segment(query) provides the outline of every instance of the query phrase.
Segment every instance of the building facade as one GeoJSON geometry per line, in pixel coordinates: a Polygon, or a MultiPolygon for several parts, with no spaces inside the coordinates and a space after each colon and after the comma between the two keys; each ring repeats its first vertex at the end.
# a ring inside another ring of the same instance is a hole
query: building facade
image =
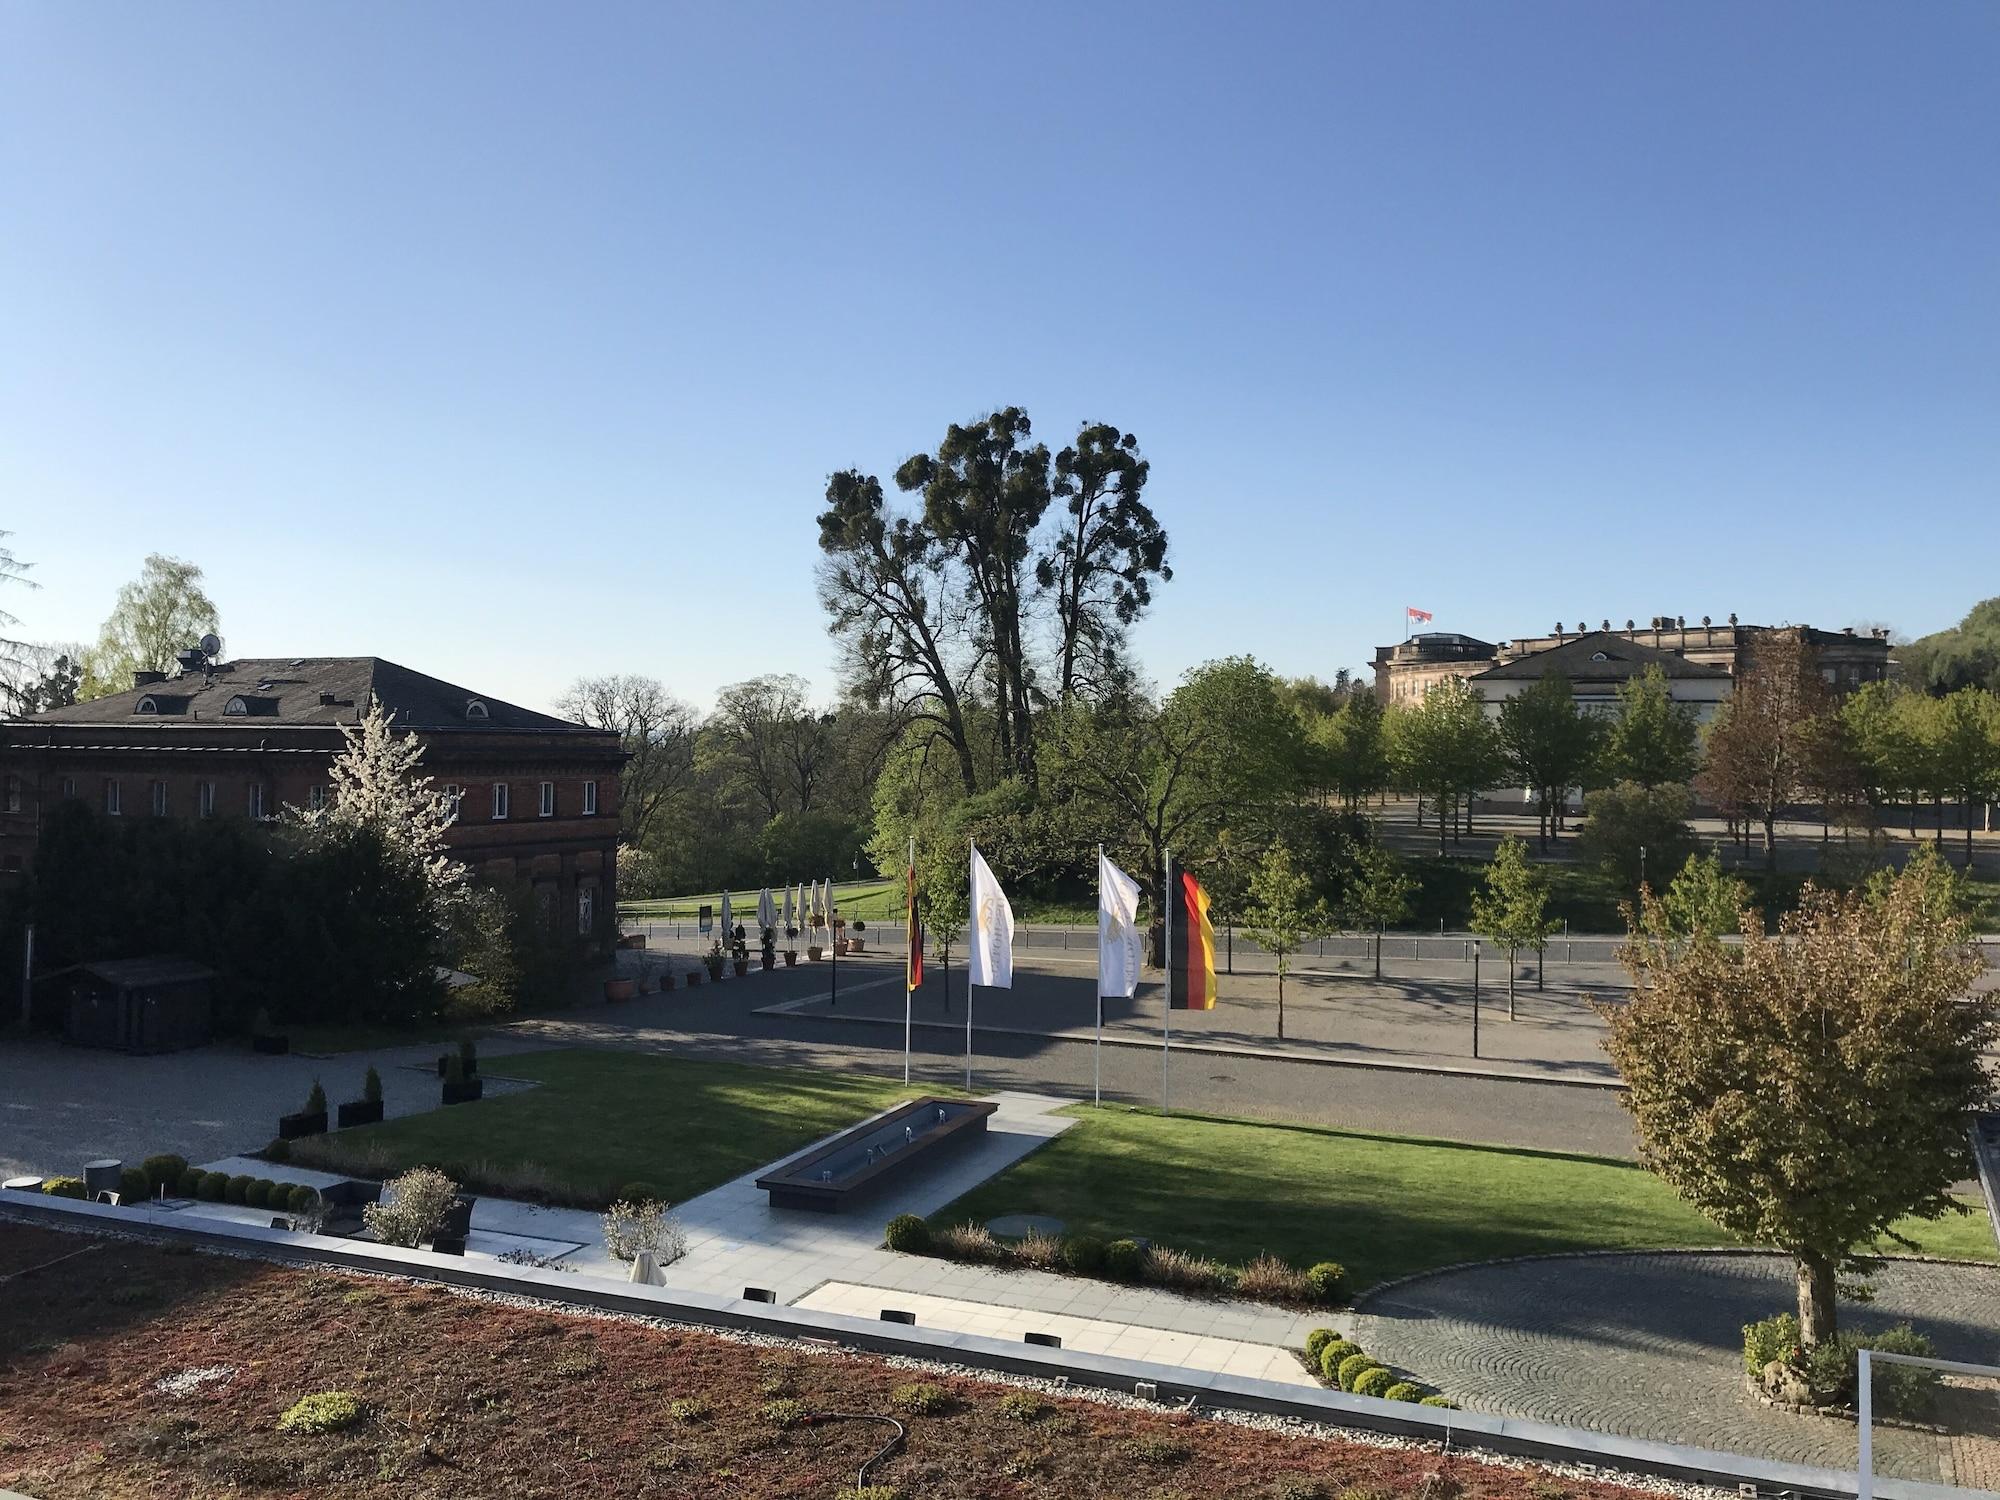
{"type": "Polygon", "coordinates": [[[1707,724],[1732,693],[1734,679],[1722,666],[1696,661],[1611,632],[1590,632],[1534,652],[1509,656],[1466,678],[1470,686],[1481,695],[1489,718],[1498,718],[1502,704],[1544,678],[1558,673],[1568,681],[1578,710],[1609,716],[1619,713],[1619,689],[1657,667],[1664,678],[1669,699],[1691,709],[1698,723],[1707,724]]]}
{"type": "Polygon", "coordinates": [[[142,672],[129,691],[0,724],[0,876],[30,869],[41,822],[62,801],[81,799],[105,817],[246,818],[272,821],[287,805],[311,809],[325,804],[332,760],[346,747],[341,726],[357,724],[371,701],[380,701],[398,733],[417,734],[425,747],[422,768],[457,809],[447,846],[477,877],[496,885],[527,882],[552,932],[604,949],[615,931],[619,777],[626,756],[617,735],[487,697],[378,657],[243,660],[188,668],[175,676],[142,672]]]}

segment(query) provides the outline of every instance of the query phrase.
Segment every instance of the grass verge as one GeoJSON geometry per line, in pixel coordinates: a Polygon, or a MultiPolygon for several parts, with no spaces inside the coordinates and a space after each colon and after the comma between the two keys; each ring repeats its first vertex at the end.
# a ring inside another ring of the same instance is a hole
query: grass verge
{"type": "Polygon", "coordinates": [[[496,1074],[537,1080],[542,1087],[294,1142],[293,1162],[373,1178],[422,1164],[436,1166],[478,1191],[600,1208],[628,1181],[652,1182],[678,1203],[908,1097],[931,1092],[861,1075],[754,1067],[656,1054],[578,1050],[512,1055],[482,1064],[496,1074]]]}
{"type": "MultiPolygon", "coordinates": [[[[1063,1218],[1069,1232],[1111,1239],[1136,1235],[1238,1267],[1267,1252],[1300,1267],[1325,1259],[1345,1265],[1352,1289],[1452,1263],[1561,1251],[1720,1246],[1736,1244],[1645,1169],[1617,1160],[1195,1115],[1076,1106],[1079,1122],[1046,1147],[931,1216],[935,1229],[1022,1212],[1063,1218]]],[[[1984,1210],[1934,1223],[1911,1221],[1898,1227],[1931,1255],[2000,1260],[1984,1210]]]]}

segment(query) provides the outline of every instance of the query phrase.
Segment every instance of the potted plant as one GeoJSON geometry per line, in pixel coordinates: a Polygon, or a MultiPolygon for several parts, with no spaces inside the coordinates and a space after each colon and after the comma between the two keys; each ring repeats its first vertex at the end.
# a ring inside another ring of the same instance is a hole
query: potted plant
{"type": "Polygon", "coordinates": [[[720,940],[718,939],[712,942],[709,952],[703,956],[703,963],[711,981],[719,981],[722,976],[725,960],[720,940]]]}
{"type": "Polygon", "coordinates": [[[852,925],[852,934],[849,938],[847,952],[856,954],[861,953],[865,950],[865,939],[861,936],[865,931],[866,925],[864,920],[856,919],[852,925]]]}
{"type": "Polygon", "coordinates": [[[703,971],[698,969],[687,973],[685,977],[687,986],[691,988],[696,986],[702,981],[703,971]]]}
{"type": "Polygon", "coordinates": [[[674,972],[670,969],[663,969],[659,975],[659,989],[663,992],[671,991],[675,988],[676,978],[674,972]]]}
{"type": "MultiPolygon", "coordinates": [[[[478,1070],[476,1045],[471,1038],[461,1040],[458,1045],[457,1054],[467,1077],[475,1076],[478,1070]]],[[[437,1059],[437,1076],[442,1080],[447,1074],[450,1054],[440,1054],[437,1059]]]]}
{"type": "Polygon", "coordinates": [[[783,951],[784,964],[788,969],[796,966],[799,955],[797,947],[788,945],[783,951]]]}
{"type": "Polygon", "coordinates": [[[483,1094],[483,1079],[475,1075],[468,1077],[461,1056],[453,1055],[449,1059],[447,1072],[442,1087],[442,1101],[446,1106],[479,1100],[483,1094]]]}
{"type": "Polygon", "coordinates": [[[761,951],[760,956],[762,970],[771,971],[776,965],[775,928],[765,926],[761,931],[761,951]]]}
{"type": "Polygon", "coordinates": [[[261,1008],[254,1015],[251,1030],[251,1041],[254,1052],[270,1055],[283,1055],[289,1052],[289,1037],[274,1031],[268,1010],[261,1008]]]}
{"type": "Polygon", "coordinates": [[[288,1140],[327,1132],[328,1124],[327,1099],[321,1083],[316,1079],[312,1087],[305,1107],[302,1111],[280,1116],[278,1128],[278,1138],[288,1140]]]}
{"type": "Polygon", "coordinates": [[[343,1128],[380,1122],[384,1115],[382,1084],[377,1070],[371,1065],[367,1070],[364,1082],[363,1096],[360,1100],[344,1102],[337,1107],[337,1122],[339,1127],[343,1128]]]}
{"type": "Polygon", "coordinates": [[[608,1001],[622,1001],[634,998],[636,991],[636,984],[634,979],[628,976],[615,976],[603,980],[604,998],[608,1001]]]}
{"type": "Polygon", "coordinates": [[[749,963],[748,948],[745,930],[739,923],[732,931],[730,957],[734,973],[739,978],[747,975],[749,963]]]}

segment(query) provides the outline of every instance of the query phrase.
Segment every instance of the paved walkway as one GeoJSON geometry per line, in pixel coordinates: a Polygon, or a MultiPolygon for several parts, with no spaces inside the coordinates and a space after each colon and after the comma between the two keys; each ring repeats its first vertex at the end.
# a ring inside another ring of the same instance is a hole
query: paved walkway
{"type": "MultiPolygon", "coordinates": [[[[1436,1384],[1472,1410],[1534,1418],[1599,1431],[1839,1468],[1856,1464],[1856,1428],[1851,1422],[1774,1411],[1757,1403],[1742,1387],[1741,1327],[1795,1304],[1791,1262],[1773,1254],[1716,1253],[1566,1257],[1479,1266],[1425,1277],[1363,1299],[1349,1333],[1376,1356],[1436,1384]]],[[[1932,1337],[1941,1358],[2000,1364],[2000,1267],[1892,1262],[1876,1280],[1877,1301],[1840,1309],[1844,1328],[1875,1329],[1908,1319],[1932,1337]]],[[[1952,1438],[1884,1427],[1876,1432],[1879,1473],[1948,1483],[1991,1462],[1991,1441],[1967,1428],[2000,1433],[2000,1396],[1969,1394],[1939,1415],[1956,1429],[1952,1438]]]]}

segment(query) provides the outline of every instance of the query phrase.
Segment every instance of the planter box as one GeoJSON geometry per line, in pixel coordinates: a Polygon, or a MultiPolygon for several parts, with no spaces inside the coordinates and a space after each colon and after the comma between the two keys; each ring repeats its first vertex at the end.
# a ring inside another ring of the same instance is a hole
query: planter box
{"type": "Polygon", "coordinates": [[[632,950],[644,950],[647,945],[647,935],[642,933],[623,936],[618,939],[616,946],[621,949],[632,950]]]}
{"type": "Polygon", "coordinates": [[[281,1035],[258,1035],[252,1037],[251,1044],[254,1052],[267,1055],[283,1055],[289,1053],[289,1037],[281,1035]]]}
{"type": "Polygon", "coordinates": [[[847,947],[846,951],[850,954],[862,954],[865,950],[865,940],[858,937],[851,937],[846,940],[847,947]]]}
{"type": "Polygon", "coordinates": [[[760,961],[763,970],[770,971],[776,967],[776,959],[774,954],[768,951],[761,954],[760,961]]]}
{"type": "Polygon", "coordinates": [[[675,987],[675,975],[670,971],[663,971],[659,977],[659,987],[662,992],[672,991],[675,987]]]}
{"type": "Polygon", "coordinates": [[[811,944],[806,950],[808,961],[819,962],[824,956],[824,948],[817,944],[811,944]]]}
{"type": "Polygon", "coordinates": [[[384,1107],[381,1101],[360,1100],[341,1103],[337,1107],[337,1124],[341,1128],[378,1123],[384,1118],[384,1107]]]}
{"type": "Polygon", "coordinates": [[[442,1085],[442,1102],[446,1105],[454,1105],[479,1100],[483,1094],[483,1079],[474,1077],[456,1084],[448,1080],[442,1085]]]}
{"type": "Polygon", "coordinates": [[[636,993],[636,982],[630,978],[611,978],[604,981],[604,996],[607,1001],[621,1001],[633,999],[636,993]]]}
{"type": "Polygon", "coordinates": [[[747,959],[733,960],[732,968],[737,977],[743,977],[747,975],[749,965],[747,959]]]}
{"type": "Polygon", "coordinates": [[[301,1112],[280,1116],[278,1124],[278,1138],[289,1140],[325,1133],[328,1127],[328,1117],[326,1111],[301,1112]]]}
{"type": "Polygon", "coordinates": [[[795,951],[788,951],[783,955],[786,968],[795,967],[797,963],[799,954],[795,951]]]}

